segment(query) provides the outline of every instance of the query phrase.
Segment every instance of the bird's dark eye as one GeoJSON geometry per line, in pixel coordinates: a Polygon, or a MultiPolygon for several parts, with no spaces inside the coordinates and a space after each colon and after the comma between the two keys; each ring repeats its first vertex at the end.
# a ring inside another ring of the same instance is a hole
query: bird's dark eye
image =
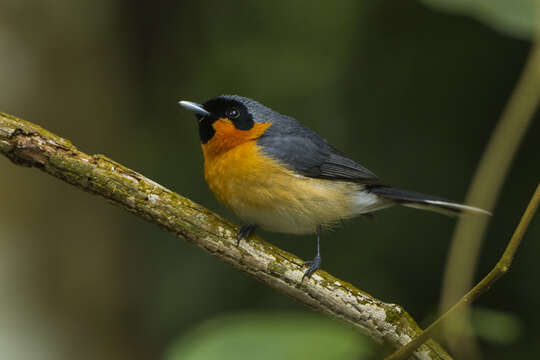
{"type": "Polygon", "coordinates": [[[231,108],[227,110],[226,110],[225,114],[227,118],[231,119],[235,119],[239,117],[240,116],[240,112],[235,108],[231,108]]]}

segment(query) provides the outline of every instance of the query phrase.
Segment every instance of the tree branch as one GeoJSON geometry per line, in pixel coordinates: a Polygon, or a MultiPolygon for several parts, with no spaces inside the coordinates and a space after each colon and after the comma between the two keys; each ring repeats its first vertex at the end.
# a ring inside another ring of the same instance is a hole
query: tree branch
{"type": "MultiPolygon", "coordinates": [[[[68,141],[38,126],[4,113],[0,113],[0,152],[16,164],[37,168],[86,191],[100,196],[112,203],[153,223],[201,248],[212,255],[259,280],[277,290],[305,304],[314,309],[344,320],[377,342],[399,348],[422,332],[410,315],[399,305],[385,303],[356,288],[350,284],[319,270],[309,279],[301,281],[303,273],[303,260],[255,237],[236,246],[237,227],[205,208],[175,193],[102,155],[89,155],[80,151],[68,141]]],[[[434,341],[430,340],[413,354],[414,359],[450,359],[449,355],[434,341]]]]}

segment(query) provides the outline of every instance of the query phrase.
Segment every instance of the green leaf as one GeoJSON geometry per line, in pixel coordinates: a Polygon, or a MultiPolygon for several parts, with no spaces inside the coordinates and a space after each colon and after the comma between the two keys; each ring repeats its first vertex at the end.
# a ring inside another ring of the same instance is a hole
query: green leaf
{"type": "Polygon", "coordinates": [[[190,332],[182,336],[170,347],[165,356],[165,360],[244,360],[306,359],[315,360],[337,359],[344,360],[356,360],[367,359],[372,353],[370,342],[355,331],[338,322],[320,316],[289,313],[261,314],[254,313],[248,313],[223,317],[205,322],[190,332]]]}
{"type": "Polygon", "coordinates": [[[504,345],[509,345],[514,343],[519,339],[522,334],[522,325],[518,317],[512,314],[485,308],[479,308],[475,307],[471,313],[474,331],[477,336],[493,343],[496,343],[504,345]]]}
{"type": "Polygon", "coordinates": [[[537,9],[538,3],[536,0],[420,0],[425,4],[439,10],[457,14],[461,14],[470,16],[502,32],[516,37],[528,39],[533,38],[535,31],[535,21],[536,17],[539,12],[537,9]]]}

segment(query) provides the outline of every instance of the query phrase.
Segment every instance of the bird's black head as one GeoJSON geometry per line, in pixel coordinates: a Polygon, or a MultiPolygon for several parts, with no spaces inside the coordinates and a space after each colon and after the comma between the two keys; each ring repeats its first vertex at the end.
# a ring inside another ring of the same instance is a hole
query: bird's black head
{"type": "Polygon", "coordinates": [[[256,101],[243,97],[235,95],[223,95],[207,101],[201,105],[186,101],[181,101],[180,105],[194,113],[198,120],[200,138],[203,144],[207,143],[214,136],[215,132],[213,124],[218,120],[223,119],[231,121],[236,129],[247,131],[253,128],[255,123],[263,123],[269,121],[269,112],[273,112],[272,111],[256,101]]]}

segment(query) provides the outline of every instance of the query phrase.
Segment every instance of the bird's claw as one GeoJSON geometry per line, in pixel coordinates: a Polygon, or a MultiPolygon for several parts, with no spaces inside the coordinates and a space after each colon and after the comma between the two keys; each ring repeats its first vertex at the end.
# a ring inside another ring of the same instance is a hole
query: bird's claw
{"type": "Polygon", "coordinates": [[[253,232],[254,232],[257,227],[256,225],[247,225],[243,226],[239,229],[237,239],[237,246],[239,246],[240,242],[242,239],[246,239],[246,241],[253,232]]]}
{"type": "Polygon", "coordinates": [[[309,265],[309,267],[305,272],[302,278],[302,282],[303,281],[305,277],[310,277],[316,270],[320,268],[322,260],[320,256],[321,255],[316,255],[314,259],[309,261],[304,262],[304,265],[309,265]]]}

